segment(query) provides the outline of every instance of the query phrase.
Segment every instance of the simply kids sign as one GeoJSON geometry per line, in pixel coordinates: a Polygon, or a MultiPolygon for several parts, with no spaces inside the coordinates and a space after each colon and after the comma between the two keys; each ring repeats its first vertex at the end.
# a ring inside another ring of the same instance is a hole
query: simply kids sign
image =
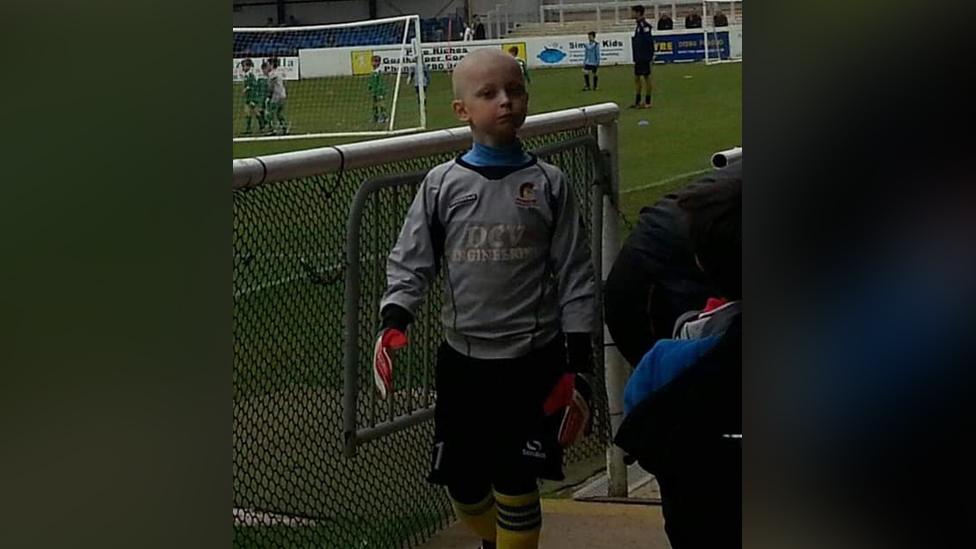
{"type": "MultiPolygon", "coordinates": [[[[582,66],[584,58],[585,48],[588,41],[571,38],[550,37],[530,40],[528,46],[529,52],[529,67],[566,66],[582,66]]],[[[629,36],[624,33],[613,33],[602,37],[598,36],[596,41],[600,46],[600,64],[611,65],[631,63],[631,56],[629,36]]]]}

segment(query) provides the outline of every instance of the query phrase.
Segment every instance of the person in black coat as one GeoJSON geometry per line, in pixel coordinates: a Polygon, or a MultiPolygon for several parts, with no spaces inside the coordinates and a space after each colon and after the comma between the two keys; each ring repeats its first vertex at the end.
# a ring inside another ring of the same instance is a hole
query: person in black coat
{"type": "Polygon", "coordinates": [[[728,26],[728,20],[726,16],[722,11],[718,11],[713,17],[713,25],[716,27],[724,27],[728,26]]]}
{"type": "Polygon", "coordinates": [[[618,349],[631,366],[636,366],[658,339],[671,337],[675,322],[682,313],[704,308],[708,298],[719,293],[696,264],[689,240],[687,218],[678,205],[679,197],[701,188],[711,188],[723,181],[741,177],[741,165],[737,162],[724,169],[708,173],[680,190],[666,195],[654,204],[641,209],[637,223],[623,245],[607,278],[604,297],[605,319],[610,334],[618,349]]]}
{"type": "Polygon", "coordinates": [[[670,15],[666,13],[662,13],[660,17],[657,22],[657,30],[673,30],[673,20],[670,15]]]}
{"type": "Polygon", "coordinates": [[[741,291],[741,175],[730,177],[728,172],[713,187],[696,187],[679,198],[678,205],[687,215],[689,240],[695,261],[718,290],[701,313],[682,316],[674,330],[674,338],[659,339],[631,375],[624,392],[624,419],[613,442],[656,477],[661,490],[665,529],[673,549],[741,547],[741,291]]]}
{"type": "Polygon", "coordinates": [[[474,39],[477,40],[486,40],[486,32],[485,25],[483,24],[478,16],[475,16],[474,39]]]}

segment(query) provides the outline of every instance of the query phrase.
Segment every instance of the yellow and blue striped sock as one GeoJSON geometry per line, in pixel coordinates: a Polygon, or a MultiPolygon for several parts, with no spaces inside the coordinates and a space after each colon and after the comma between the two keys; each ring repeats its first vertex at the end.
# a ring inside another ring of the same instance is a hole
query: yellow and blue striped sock
{"type": "Polygon", "coordinates": [[[538,489],[531,492],[517,495],[508,495],[495,491],[495,496],[497,511],[497,549],[537,549],[541,530],[542,518],[538,489]]]}

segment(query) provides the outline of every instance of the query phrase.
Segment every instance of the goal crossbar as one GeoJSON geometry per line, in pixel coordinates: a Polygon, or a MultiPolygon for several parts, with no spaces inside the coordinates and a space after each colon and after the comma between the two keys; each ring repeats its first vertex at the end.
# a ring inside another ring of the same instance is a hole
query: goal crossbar
{"type": "Polygon", "coordinates": [[[385,18],[339,23],[313,25],[299,26],[273,27],[234,27],[232,32],[258,32],[269,33],[284,32],[307,31],[359,27],[362,26],[373,26],[379,24],[396,22],[409,20],[418,17],[415,15],[398,16],[385,18]]]}

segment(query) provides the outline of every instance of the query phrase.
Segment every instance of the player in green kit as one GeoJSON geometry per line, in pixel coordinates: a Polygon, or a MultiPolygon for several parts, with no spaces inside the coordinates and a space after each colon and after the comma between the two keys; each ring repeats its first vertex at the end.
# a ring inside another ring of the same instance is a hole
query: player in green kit
{"type": "Polygon", "coordinates": [[[367,86],[372,97],[373,113],[372,121],[375,123],[383,123],[387,121],[385,110],[385,97],[387,93],[387,85],[380,68],[381,62],[381,57],[375,54],[372,58],[372,64],[373,70],[368,79],[367,86]]]}
{"type": "Polygon", "coordinates": [[[240,65],[244,75],[243,83],[244,87],[244,93],[245,135],[251,134],[252,130],[252,118],[257,118],[260,130],[263,131],[265,126],[264,113],[264,108],[265,98],[267,94],[267,79],[259,78],[252,71],[254,64],[250,57],[241,61],[240,65]]]}
{"type": "Polygon", "coordinates": [[[269,82],[267,76],[268,61],[264,61],[261,66],[262,72],[257,75],[255,89],[255,96],[257,104],[256,110],[258,115],[259,125],[262,130],[266,128],[269,124],[268,119],[267,107],[269,91],[269,82]]]}
{"type": "Polygon", "coordinates": [[[526,84],[530,83],[531,81],[527,67],[526,63],[518,57],[519,51],[518,46],[512,46],[506,51],[514,58],[518,64],[521,71],[526,84]]]}

